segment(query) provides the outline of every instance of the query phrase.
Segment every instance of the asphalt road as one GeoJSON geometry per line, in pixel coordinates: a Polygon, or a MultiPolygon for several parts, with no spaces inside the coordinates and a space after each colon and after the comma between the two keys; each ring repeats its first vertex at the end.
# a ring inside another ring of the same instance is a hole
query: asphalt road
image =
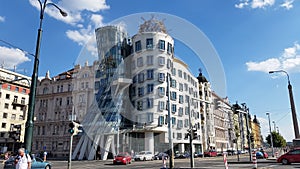
{"type": "MultiPolygon", "coordinates": [[[[148,161],[138,161],[131,164],[126,165],[112,165],[112,160],[108,160],[106,161],[72,161],[72,169],[103,169],[110,168],[119,169],[117,168],[124,169],[141,169],[145,168],[150,169],[160,169],[162,166],[162,160],[148,161]]],[[[222,157],[216,157],[212,158],[195,158],[195,169],[224,169],[224,163],[222,157]]],[[[300,164],[284,165],[279,164],[274,161],[276,160],[268,160],[260,159],[258,162],[258,169],[295,169],[300,168],[300,164]]],[[[253,164],[249,162],[249,158],[245,155],[241,157],[238,163],[236,156],[228,157],[228,163],[229,169],[249,169],[253,168],[253,164]]],[[[190,166],[189,159],[175,159],[175,168],[189,168],[190,166]]],[[[67,169],[67,161],[50,161],[52,164],[52,169],[67,169]]],[[[0,168],[3,169],[3,164],[0,164],[0,168]]]]}

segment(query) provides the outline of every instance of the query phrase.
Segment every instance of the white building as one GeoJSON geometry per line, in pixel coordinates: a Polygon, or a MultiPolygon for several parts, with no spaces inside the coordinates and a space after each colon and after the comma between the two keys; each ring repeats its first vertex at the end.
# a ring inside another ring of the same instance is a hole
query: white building
{"type": "Polygon", "coordinates": [[[0,125],[1,123],[0,132],[0,143],[1,151],[13,151],[15,147],[19,147],[24,141],[25,128],[25,124],[27,116],[27,107],[29,101],[30,83],[30,77],[25,76],[15,72],[0,68],[0,125]],[[9,133],[16,130],[14,127],[17,125],[21,125],[20,139],[18,140],[9,137],[10,135],[9,133]]]}
{"type": "MultiPolygon", "coordinates": [[[[82,68],[80,65],[76,65],[75,67],[52,78],[50,78],[48,71],[44,79],[40,80],[37,86],[36,102],[35,107],[35,117],[32,152],[39,153],[46,151],[49,153],[50,157],[65,158],[69,156],[70,133],[68,131],[71,120],[81,122],[89,106],[93,103],[95,94],[95,74],[99,64],[95,62],[90,67],[87,62],[82,68]]],[[[76,145],[79,137],[74,137],[73,147],[76,145]]]]}

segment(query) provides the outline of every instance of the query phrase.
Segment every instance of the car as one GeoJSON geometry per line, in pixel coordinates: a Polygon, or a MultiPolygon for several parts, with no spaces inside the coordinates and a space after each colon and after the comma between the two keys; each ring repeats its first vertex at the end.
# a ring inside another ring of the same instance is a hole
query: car
{"type": "Polygon", "coordinates": [[[205,151],[204,154],[205,157],[216,157],[217,156],[217,152],[214,150],[207,150],[209,151],[205,151]]]}
{"type": "Polygon", "coordinates": [[[258,151],[256,153],[256,157],[257,159],[261,159],[265,157],[264,156],[262,152],[258,151]]]}
{"type": "MultiPolygon", "coordinates": [[[[45,161],[44,162],[41,158],[35,157],[33,159],[32,157],[31,169],[51,169],[51,164],[49,162],[45,161]]],[[[4,168],[2,169],[14,169],[16,168],[15,163],[15,158],[13,157],[12,156],[9,160],[5,161],[4,166],[4,168]]]]}
{"type": "Polygon", "coordinates": [[[123,153],[120,153],[116,156],[115,157],[113,160],[113,164],[123,164],[125,165],[130,164],[132,163],[132,159],[130,155],[128,154],[130,153],[125,152],[121,152],[123,153]]]}
{"type": "Polygon", "coordinates": [[[154,157],[155,160],[162,160],[162,159],[164,156],[166,160],[167,159],[169,158],[168,154],[167,154],[163,152],[159,152],[161,153],[157,153],[154,157]]]}
{"type": "Polygon", "coordinates": [[[300,163],[300,149],[295,149],[291,150],[288,152],[282,155],[278,158],[277,157],[277,162],[279,163],[283,163],[281,164],[285,165],[293,163],[300,163]]]}
{"type": "Polygon", "coordinates": [[[154,156],[152,152],[150,151],[142,151],[138,153],[134,156],[134,160],[136,161],[140,161],[143,160],[144,161],[149,160],[153,161],[151,160],[154,160],[154,156]]]}
{"type": "Polygon", "coordinates": [[[236,155],[237,153],[237,151],[235,150],[228,150],[226,151],[228,155],[236,155]]]}

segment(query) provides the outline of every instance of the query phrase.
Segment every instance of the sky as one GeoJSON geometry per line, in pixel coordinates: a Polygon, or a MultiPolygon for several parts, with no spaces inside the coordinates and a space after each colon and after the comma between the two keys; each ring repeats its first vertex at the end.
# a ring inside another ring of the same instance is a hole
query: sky
{"type": "MultiPolygon", "coordinates": [[[[287,87],[287,80],[285,74],[267,74],[271,70],[284,70],[289,73],[295,99],[296,109],[300,111],[300,79],[299,75],[300,69],[300,0],[229,0],[225,1],[215,0],[166,0],[162,1],[154,0],[136,0],[126,1],[112,0],[108,1],[102,0],[55,0],[48,1],[56,4],[68,13],[68,17],[62,17],[55,7],[50,5],[46,7],[43,23],[43,31],[40,58],[39,76],[44,76],[48,69],[52,77],[73,67],[78,62],[78,58],[84,49],[91,53],[96,58],[97,49],[88,43],[93,41],[95,27],[108,25],[113,21],[129,15],[145,12],[156,12],[168,14],[181,18],[192,24],[206,36],[218,55],[224,72],[226,83],[226,94],[222,93],[222,97],[227,96],[232,103],[246,103],[252,115],[256,115],[261,123],[261,128],[264,139],[269,130],[266,112],[270,112],[271,124],[273,129],[274,121],[280,132],[287,141],[291,141],[294,137],[292,120],[287,87]]],[[[30,76],[32,72],[34,59],[32,55],[35,51],[37,32],[39,24],[39,6],[37,0],[5,0],[0,2],[0,66],[30,76]],[[2,41],[10,43],[10,45],[2,41]]],[[[219,77],[212,77],[203,60],[194,61],[191,56],[196,54],[185,44],[179,41],[175,41],[175,54],[189,65],[194,75],[198,75],[198,68],[202,69],[205,76],[213,81],[219,77]]],[[[167,30],[175,35],[177,29],[184,25],[177,24],[167,30]]],[[[212,83],[213,90],[219,84],[212,83]]],[[[143,23],[141,17],[138,23],[143,23]]]]}

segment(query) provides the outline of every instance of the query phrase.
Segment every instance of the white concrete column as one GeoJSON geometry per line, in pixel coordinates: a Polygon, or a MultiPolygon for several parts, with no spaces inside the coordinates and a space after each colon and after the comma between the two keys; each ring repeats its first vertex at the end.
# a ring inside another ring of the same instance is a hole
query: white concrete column
{"type": "Polygon", "coordinates": [[[154,133],[152,132],[145,132],[145,139],[144,141],[145,145],[144,143],[145,147],[145,151],[152,151],[150,152],[155,153],[154,150],[154,133]]]}
{"type": "MultiPolygon", "coordinates": [[[[185,147],[184,143],[180,143],[179,145],[178,143],[179,149],[180,154],[181,153],[185,151],[185,147]]],[[[175,153],[175,152],[174,151],[174,153],[175,153]]]]}

